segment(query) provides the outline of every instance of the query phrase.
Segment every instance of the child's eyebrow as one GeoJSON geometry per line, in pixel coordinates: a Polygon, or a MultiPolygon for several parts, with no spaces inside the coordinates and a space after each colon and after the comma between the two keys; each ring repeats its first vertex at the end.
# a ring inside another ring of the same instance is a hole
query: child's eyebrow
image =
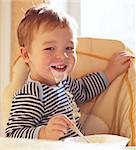
{"type": "MultiPolygon", "coordinates": [[[[44,44],[42,45],[51,44],[58,43],[55,41],[46,41],[42,43],[44,44]]],[[[69,43],[74,45],[74,41],[71,40],[66,43],[69,43]]]]}
{"type": "Polygon", "coordinates": [[[46,41],[42,43],[44,44],[43,45],[56,43],[56,41],[46,41]]]}

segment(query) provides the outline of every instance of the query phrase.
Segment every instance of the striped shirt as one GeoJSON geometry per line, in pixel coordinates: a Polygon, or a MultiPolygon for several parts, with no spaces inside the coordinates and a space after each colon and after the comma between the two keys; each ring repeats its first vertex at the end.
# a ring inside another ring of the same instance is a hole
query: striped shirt
{"type": "MultiPolygon", "coordinates": [[[[38,81],[34,81],[30,79],[26,82],[24,86],[14,94],[10,115],[5,133],[7,137],[26,138],[38,138],[38,134],[41,127],[45,125],[46,126],[49,120],[50,119],[55,115],[64,114],[76,123],[77,127],[81,130],[80,122],[79,121],[80,117],[79,113],[79,109],[76,104],[78,103],[82,103],[97,96],[105,90],[109,83],[104,73],[91,73],[79,79],[72,79],[71,77],[67,77],[66,79],[62,81],[56,86],[50,86],[43,84],[39,83],[38,81]]],[[[67,133],[66,137],[70,137],[77,136],[75,132],[70,129],[68,129],[68,133],[67,133]]]]}

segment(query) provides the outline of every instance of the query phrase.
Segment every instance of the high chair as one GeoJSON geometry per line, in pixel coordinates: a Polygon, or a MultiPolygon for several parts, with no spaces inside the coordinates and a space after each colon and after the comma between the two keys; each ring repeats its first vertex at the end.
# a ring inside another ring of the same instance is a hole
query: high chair
{"type": "MultiPolygon", "coordinates": [[[[134,142],[135,137],[136,117],[136,67],[134,61],[133,61],[130,68],[129,68],[128,72],[120,76],[111,83],[107,90],[92,100],[84,104],[80,104],[79,106],[81,109],[81,122],[84,131],[86,135],[93,134],[98,134],[102,133],[109,134],[114,134],[130,138],[130,145],[135,145],[135,140],[134,142]]],[[[104,69],[113,53],[124,50],[128,50],[131,52],[122,42],[116,40],[106,39],[100,39],[83,37],[79,37],[78,40],[77,52],[78,58],[77,64],[74,71],[72,72],[71,76],[75,78],[79,77],[89,72],[100,71],[104,69]]],[[[13,93],[22,86],[27,78],[29,71],[27,66],[20,57],[15,63],[14,67],[13,65],[12,79],[11,81],[5,90],[3,102],[3,122],[2,127],[4,131],[8,118],[11,105],[12,97],[13,93]]]]}

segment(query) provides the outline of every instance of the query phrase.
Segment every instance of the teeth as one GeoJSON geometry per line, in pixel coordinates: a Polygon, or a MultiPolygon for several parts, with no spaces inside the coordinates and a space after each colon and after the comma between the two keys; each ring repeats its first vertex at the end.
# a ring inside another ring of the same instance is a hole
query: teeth
{"type": "Polygon", "coordinates": [[[63,66],[56,66],[56,68],[60,68],[60,69],[65,67],[63,66]]]}
{"type": "Polygon", "coordinates": [[[64,66],[51,66],[58,69],[62,69],[66,67],[64,66]]]}

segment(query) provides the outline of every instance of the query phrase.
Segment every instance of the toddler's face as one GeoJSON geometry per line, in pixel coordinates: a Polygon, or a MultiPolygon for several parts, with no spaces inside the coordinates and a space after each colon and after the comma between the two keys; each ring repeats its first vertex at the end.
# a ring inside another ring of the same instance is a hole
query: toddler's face
{"type": "Polygon", "coordinates": [[[68,28],[67,27],[63,28],[58,27],[51,31],[46,31],[44,30],[44,26],[41,26],[37,32],[35,32],[31,43],[31,47],[29,52],[28,52],[30,71],[31,69],[31,78],[43,83],[50,85],[53,85],[62,80],[72,71],[74,66],[75,66],[76,60],[76,40],[74,36],[72,31],[68,28]]]}

